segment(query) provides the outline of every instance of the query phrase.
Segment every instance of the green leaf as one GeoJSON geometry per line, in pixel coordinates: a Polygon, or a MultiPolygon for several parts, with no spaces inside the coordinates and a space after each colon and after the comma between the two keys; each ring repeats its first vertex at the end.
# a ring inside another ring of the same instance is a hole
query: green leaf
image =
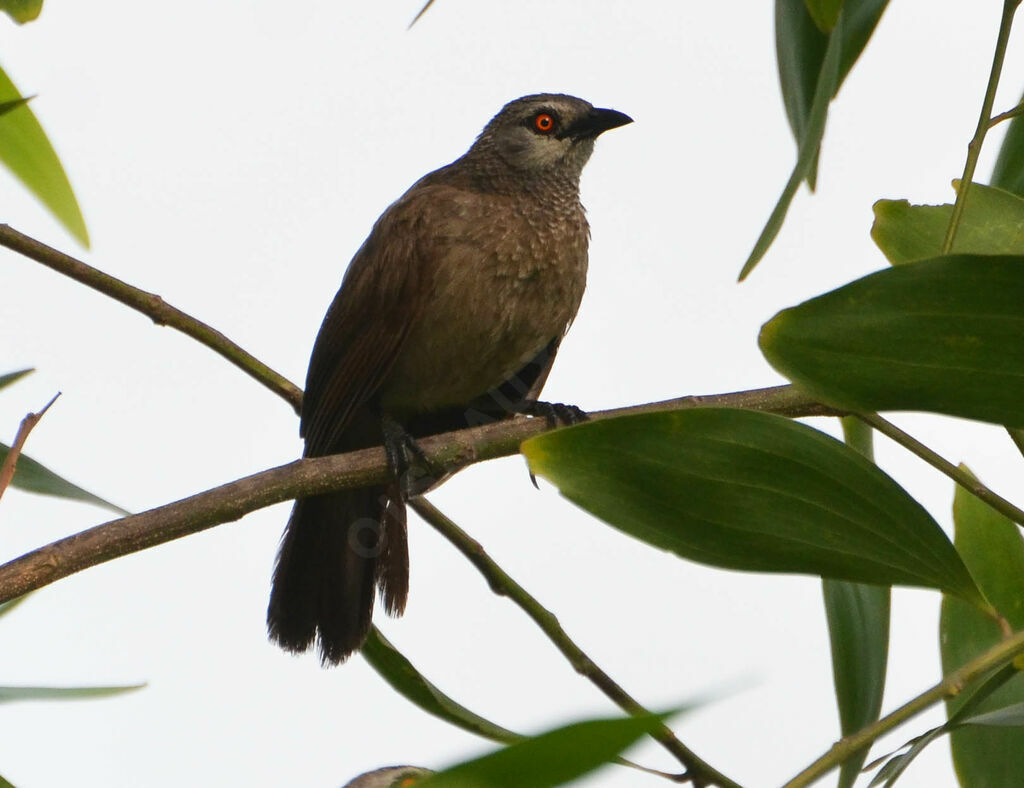
{"type": "Polygon", "coordinates": [[[555,483],[565,497],[622,531],[687,559],[725,568],[775,572],[795,572],[884,585],[896,583],[945,589],[990,610],[944,533],[926,511],[882,471],[847,446],[809,427],[775,415],[739,410],[703,408],[599,420],[537,436],[521,446],[533,472],[555,483]]]}
{"type": "MultiPolygon", "coordinates": [[[[22,106],[0,116],[0,159],[11,171],[47,208],[72,236],[84,246],[89,246],[88,233],[78,204],[63,168],[45,133],[29,106],[22,106]]],[[[20,99],[21,94],[0,68],[0,102],[20,99]]]]}
{"type": "Polygon", "coordinates": [[[417,788],[543,788],[561,785],[584,775],[611,760],[645,734],[654,732],[661,725],[659,716],[652,716],[593,720],[575,723],[510,745],[495,752],[436,773],[416,783],[417,788]]]}
{"type": "MultiPolygon", "coordinates": [[[[823,593],[829,632],[835,690],[843,737],[854,732],[878,719],[884,691],[888,651],[891,591],[890,587],[825,579],[823,583],[823,593]]],[[[844,417],[842,423],[846,444],[873,462],[873,430],[855,417],[844,417]]],[[[869,751],[865,749],[842,763],[838,788],[852,788],[869,751]]]]}
{"type": "Polygon", "coordinates": [[[999,152],[990,181],[992,186],[1000,188],[1024,197],[1024,120],[1020,115],[1011,120],[999,152]]]}
{"type": "Polygon", "coordinates": [[[33,367],[24,369],[13,372],[0,375],[0,390],[10,385],[34,371],[33,367]]]}
{"type": "Polygon", "coordinates": [[[0,115],[3,115],[19,107],[24,105],[34,97],[19,97],[14,99],[0,102],[0,115]]]}
{"type": "Polygon", "coordinates": [[[1,774],[0,776],[0,788],[15,788],[15,786],[4,778],[1,774]]]}
{"type": "MultiPolygon", "coordinates": [[[[834,97],[865,47],[889,0],[846,0],[845,4],[838,0],[776,0],[775,15],[776,51],[781,91],[788,120],[799,149],[811,124],[815,91],[823,66],[831,32],[835,29],[841,7],[844,21],[840,33],[839,74],[830,97],[834,97]]],[[[806,177],[809,186],[814,189],[819,151],[815,152],[806,177]]]]}
{"type": "Polygon", "coordinates": [[[144,688],[146,683],[134,685],[91,687],[0,687],[0,703],[31,700],[75,700],[114,696],[144,688]]]}
{"type": "Polygon", "coordinates": [[[360,653],[377,673],[399,693],[423,710],[462,729],[500,743],[510,743],[523,739],[521,735],[493,723],[466,709],[429,682],[379,631],[376,627],[372,627],[360,653]]]}
{"type": "Polygon", "coordinates": [[[843,409],[856,411],[915,410],[937,412],[1017,427],[1024,426],[1024,399],[1020,395],[1024,372],[1024,257],[955,255],[907,264],[877,272],[777,314],[762,328],[759,343],[769,363],[812,396],[843,409]]]}
{"type": "MultiPolygon", "coordinates": [[[[957,486],[953,506],[956,546],[982,589],[1015,630],[1024,629],[1024,541],[1017,526],[966,491],[957,486]]],[[[982,785],[994,788],[1018,786],[1024,770],[1024,731],[1014,728],[972,726],[955,728],[950,736],[954,763],[961,785],[982,785]]],[[[940,641],[943,671],[947,675],[999,642],[1003,635],[994,623],[957,599],[944,598],[940,621],[940,641]]],[[[1024,678],[1018,673],[993,691],[979,703],[974,703],[968,720],[1024,701],[1024,678]]],[[[951,720],[969,699],[961,695],[947,700],[947,712],[951,720]]]]}
{"type": "MultiPolygon", "coordinates": [[[[991,255],[1024,254],[1024,199],[1006,191],[980,184],[972,184],[955,241],[953,252],[991,255]]],[[[871,231],[872,238],[892,264],[901,264],[939,256],[953,209],[952,204],[934,205],[913,205],[905,200],[878,200],[873,207],[875,218],[871,231]]]]}
{"type": "Polygon", "coordinates": [[[35,20],[39,16],[43,4],[43,0],[0,0],[0,10],[6,13],[16,22],[20,24],[35,20]]]}
{"type": "MultiPolygon", "coordinates": [[[[825,128],[829,103],[863,50],[889,0],[846,0],[830,34],[826,36],[815,24],[803,0],[776,0],[776,50],[782,95],[788,118],[798,146],[797,162],[781,195],[739,276],[741,282],[750,273],[767,251],[780,229],[800,183],[806,179],[813,191],[816,178],[818,157],[825,128]]],[[[822,6],[832,4],[832,0],[816,0],[822,6]]]]}
{"type": "Polygon", "coordinates": [[[843,5],[843,0],[804,0],[805,8],[820,32],[824,34],[831,33],[837,22],[840,11],[843,5]]]}
{"type": "Polygon", "coordinates": [[[963,725],[977,725],[999,727],[1024,727],[1024,700],[992,711],[981,713],[964,719],[959,723],[963,725]]]}
{"type": "Polygon", "coordinates": [[[4,603],[0,603],[0,619],[10,613],[24,602],[31,596],[31,592],[29,592],[4,603]]]}
{"type": "MultiPolygon", "coordinates": [[[[12,486],[31,492],[82,501],[106,508],[119,514],[127,515],[129,512],[77,486],[57,475],[44,466],[22,453],[17,460],[16,472],[11,482],[12,486]]],[[[7,445],[0,444],[0,464],[2,464],[10,449],[7,445]]]]}
{"type": "MultiPolygon", "coordinates": [[[[739,275],[741,282],[751,272],[767,251],[780,229],[801,181],[810,177],[814,170],[819,148],[824,132],[829,102],[838,88],[841,50],[841,30],[843,22],[842,16],[829,39],[824,55],[809,110],[798,133],[798,155],[794,169],[777,203],[739,275]]],[[[799,0],[783,0],[792,3],[799,4],[799,0]]]]}

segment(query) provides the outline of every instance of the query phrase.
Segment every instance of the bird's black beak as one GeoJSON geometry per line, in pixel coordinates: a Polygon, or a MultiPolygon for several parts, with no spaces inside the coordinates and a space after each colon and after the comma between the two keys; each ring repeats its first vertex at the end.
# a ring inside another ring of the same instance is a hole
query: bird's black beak
{"type": "Polygon", "coordinates": [[[595,138],[605,131],[634,122],[632,118],[625,114],[616,110],[601,108],[594,108],[585,116],[574,122],[566,131],[565,136],[570,136],[578,139],[595,138]]]}

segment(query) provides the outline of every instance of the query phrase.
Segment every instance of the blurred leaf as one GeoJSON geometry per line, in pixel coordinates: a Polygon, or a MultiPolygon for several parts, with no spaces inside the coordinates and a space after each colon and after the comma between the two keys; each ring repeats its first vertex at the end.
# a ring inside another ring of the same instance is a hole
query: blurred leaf
{"type": "Polygon", "coordinates": [[[944,589],[989,609],[944,533],[926,511],[889,477],[852,449],[814,429],[775,415],[731,409],[704,408],[598,420],[536,436],[521,446],[532,471],[556,484],[564,496],[625,533],[689,559],[724,568],[777,572],[796,572],[885,585],[897,583],[944,589]]]}
{"type": "Polygon", "coordinates": [[[0,390],[10,385],[34,371],[33,367],[24,369],[13,372],[0,375],[0,390]]]}
{"type": "Polygon", "coordinates": [[[645,734],[653,732],[660,726],[660,718],[653,715],[648,717],[632,717],[578,722],[519,742],[482,757],[455,766],[427,777],[416,784],[418,788],[543,788],[561,785],[592,771],[611,760],[645,734]]]}
{"type": "MultiPolygon", "coordinates": [[[[954,252],[991,255],[1024,254],[1024,199],[1003,190],[974,183],[969,192],[964,213],[955,239],[954,252]]],[[[939,256],[953,208],[952,204],[934,205],[911,205],[907,200],[878,200],[873,207],[875,219],[870,233],[891,264],[900,264],[939,256]]]]}
{"type": "MultiPolygon", "coordinates": [[[[956,547],[984,592],[1015,630],[1024,629],[1024,541],[1016,525],[958,486],[955,492],[953,509],[956,547]]],[[[961,785],[999,787],[1019,786],[1024,769],[1024,730],[972,726],[955,728],[950,736],[954,763],[961,785]]],[[[947,675],[1002,640],[1001,632],[994,623],[957,599],[946,597],[943,601],[940,623],[940,641],[943,671],[947,675]]],[[[973,702],[969,718],[1024,702],[1024,679],[1011,671],[1010,676],[979,702],[973,702]]],[[[947,713],[952,719],[970,699],[961,695],[947,700],[947,713]]]]}
{"type": "MultiPolygon", "coordinates": [[[[102,507],[126,516],[129,512],[65,480],[28,456],[21,454],[17,460],[16,472],[11,482],[12,486],[26,491],[86,502],[102,507]]],[[[5,444],[0,444],[0,464],[2,464],[10,449],[5,444]]]]}
{"type": "Polygon", "coordinates": [[[32,21],[38,17],[42,8],[43,0],[0,0],[0,10],[6,13],[16,22],[21,24],[32,21]]]}
{"type": "Polygon", "coordinates": [[[19,606],[31,596],[31,592],[29,592],[4,603],[0,603],[0,618],[6,616],[19,606]]]}
{"type": "Polygon", "coordinates": [[[462,729],[500,743],[509,743],[520,740],[522,736],[495,724],[461,706],[426,679],[379,631],[376,627],[372,627],[360,653],[377,673],[399,693],[423,710],[462,729]]]}
{"type": "Polygon", "coordinates": [[[816,27],[824,34],[831,33],[836,24],[841,9],[843,5],[843,0],[804,0],[804,4],[816,27]]]}
{"type": "MultiPolygon", "coordinates": [[[[823,579],[823,591],[830,641],[834,681],[842,735],[846,736],[877,720],[880,712],[885,683],[889,639],[890,605],[890,587],[837,580],[823,579]]],[[[846,444],[869,460],[873,462],[873,430],[856,417],[845,417],[841,420],[846,444]]],[[[842,763],[838,788],[852,788],[858,776],[869,751],[865,749],[842,763]]]]}
{"type": "Polygon", "coordinates": [[[4,778],[1,774],[0,776],[0,788],[15,788],[15,786],[4,778]]]}
{"type": "Polygon", "coordinates": [[[1000,188],[1024,197],[1024,121],[1020,115],[1011,120],[999,152],[990,181],[992,186],[1000,188]]]}
{"type": "Polygon", "coordinates": [[[1020,397],[1024,366],[1024,257],[954,255],[907,264],[877,272],[776,314],[761,330],[760,347],[771,364],[810,395],[841,408],[857,411],[908,410],[932,411],[1018,427],[1024,426],[1024,398],[1020,397]]]}
{"type": "Polygon", "coordinates": [[[95,687],[70,687],[66,688],[48,687],[0,687],[0,703],[31,700],[77,700],[118,695],[144,688],[146,684],[136,685],[95,687]]]}
{"type": "MultiPolygon", "coordinates": [[[[89,246],[88,233],[78,204],[63,168],[45,133],[29,106],[24,105],[0,116],[0,159],[11,171],[47,208],[72,236],[84,246],[89,246]]],[[[4,72],[0,69],[0,102],[20,99],[20,93],[4,72]]]]}

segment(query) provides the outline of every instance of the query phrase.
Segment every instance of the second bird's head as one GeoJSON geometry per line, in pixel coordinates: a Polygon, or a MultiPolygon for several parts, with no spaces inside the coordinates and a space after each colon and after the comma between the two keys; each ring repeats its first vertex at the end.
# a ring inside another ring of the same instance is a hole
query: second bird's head
{"type": "Polygon", "coordinates": [[[511,101],[488,123],[473,146],[473,150],[498,156],[511,169],[529,173],[539,173],[562,170],[577,177],[592,153],[595,139],[603,132],[632,122],[630,117],[616,110],[596,108],[585,100],[564,94],[535,94],[511,101]]]}

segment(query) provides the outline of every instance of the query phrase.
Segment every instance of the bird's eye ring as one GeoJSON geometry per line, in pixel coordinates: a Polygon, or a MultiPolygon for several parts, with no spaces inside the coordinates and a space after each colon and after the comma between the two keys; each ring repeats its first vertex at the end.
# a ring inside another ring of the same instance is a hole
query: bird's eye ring
{"type": "Polygon", "coordinates": [[[551,133],[554,129],[556,124],[555,119],[550,113],[543,112],[535,115],[533,122],[534,127],[538,132],[546,134],[551,133]]]}

